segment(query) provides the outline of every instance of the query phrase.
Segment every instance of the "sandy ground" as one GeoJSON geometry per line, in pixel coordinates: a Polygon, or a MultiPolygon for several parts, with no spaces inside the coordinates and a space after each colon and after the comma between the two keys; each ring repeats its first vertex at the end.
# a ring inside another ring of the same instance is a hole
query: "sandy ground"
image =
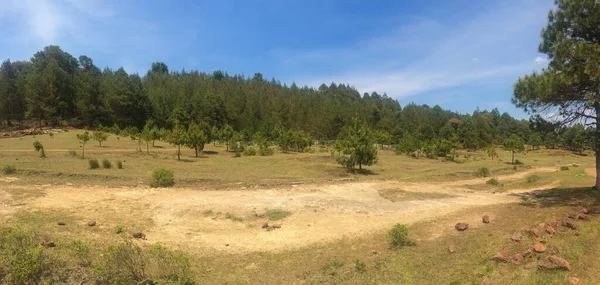
{"type": "MultiPolygon", "coordinates": [[[[19,211],[49,211],[56,209],[68,212],[80,218],[82,222],[94,220],[110,229],[125,217],[129,220],[150,220],[141,230],[147,235],[147,243],[160,243],[183,250],[206,251],[221,250],[231,252],[266,251],[280,251],[347,237],[359,236],[387,228],[396,223],[409,224],[441,217],[468,207],[517,202],[521,198],[515,193],[551,188],[553,185],[543,185],[537,189],[513,190],[508,193],[485,193],[466,189],[463,185],[481,183],[487,179],[475,179],[446,183],[403,183],[391,181],[361,182],[350,182],[334,184],[294,185],[270,189],[244,188],[233,190],[204,191],[183,188],[159,189],[141,187],[133,188],[83,187],[41,185],[33,187],[27,191],[43,191],[45,195],[39,195],[14,203],[15,186],[10,185],[11,179],[5,178],[0,187],[0,213],[4,219],[19,211]],[[431,192],[453,194],[452,198],[392,202],[378,195],[380,189],[396,189],[415,192],[431,192]],[[267,219],[259,216],[267,209],[282,209],[292,213],[289,217],[269,224],[280,224],[282,228],[266,231],[260,227],[267,219]],[[226,212],[245,218],[242,222],[225,218],[226,212]]],[[[547,171],[557,171],[552,168],[538,168],[524,172],[498,177],[503,180],[523,178],[534,172],[547,171]]],[[[476,228],[480,223],[480,215],[475,215],[464,220],[476,228]]],[[[446,228],[454,225],[439,225],[446,228]]]]}

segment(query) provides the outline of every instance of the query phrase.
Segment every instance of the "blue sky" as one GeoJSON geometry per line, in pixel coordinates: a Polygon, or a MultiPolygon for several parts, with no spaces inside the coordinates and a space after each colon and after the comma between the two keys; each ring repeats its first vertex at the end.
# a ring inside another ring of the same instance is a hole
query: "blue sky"
{"type": "Polygon", "coordinates": [[[537,53],[540,31],[547,21],[547,13],[552,7],[552,0],[509,0],[497,1],[435,0],[411,1],[303,0],[192,1],[38,0],[2,0],[0,7],[0,58],[15,60],[29,59],[33,53],[50,44],[58,45],[75,56],[88,55],[99,67],[124,68],[128,71],[144,74],[153,61],[163,61],[173,70],[197,70],[211,72],[218,69],[250,76],[256,72],[262,72],[265,78],[275,78],[284,82],[318,87],[323,82],[350,83],[362,93],[376,91],[398,99],[403,106],[409,102],[433,105],[438,104],[445,108],[462,112],[472,112],[475,108],[488,109],[496,107],[519,117],[528,117],[510,104],[513,83],[520,76],[545,67],[548,63],[544,55],[537,53]]]}

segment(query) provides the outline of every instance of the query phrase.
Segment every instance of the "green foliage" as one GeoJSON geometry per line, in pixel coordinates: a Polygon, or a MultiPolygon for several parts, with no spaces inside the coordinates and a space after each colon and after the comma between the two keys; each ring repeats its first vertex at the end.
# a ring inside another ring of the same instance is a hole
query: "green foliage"
{"type": "Polygon", "coordinates": [[[45,152],[42,143],[36,140],[33,144],[35,151],[40,153],[40,157],[42,158],[46,158],[45,152]]]}
{"type": "Polygon", "coordinates": [[[354,260],[354,267],[357,272],[362,273],[366,272],[366,263],[357,258],[357,259],[354,260]]]}
{"type": "Polygon", "coordinates": [[[112,168],[112,163],[108,160],[107,159],[103,159],[102,162],[102,164],[103,168],[108,169],[112,168]]]}
{"type": "Polygon", "coordinates": [[[528,184],[529,183],[534,183],[536,182],[541,178],[537,175],[531,175],[526,178],[528,184]]]}
{"type": "Polygon", "coordinates": [[[209,137],[207,133],[203,130],[196,123],[192,122],[190,124],[186,134],[185,145],[195,150],[196,157],[198,157],[198,152],[203,150],[205,144],[209,142],[209,137]]]}
{"type": "Polygon", "coordinates": [[[399,248],[403,246],[408,246],[415,245],[415,241],[409,238],[409,235],[408,230],[406,226],[401,224],[397,224],[388,232],[389,244],[390,242],[390,247],[395,248],[399,248]]]}
{"type": "Polygon", "coordinates": [[[267,145],[260,145],[259,147],[258,154],[262,156],[268,156],[273,155],[274,152],[272,148],[267,145]]]}
{"type": "Polygon", "coordinates": [[[491,146],[486,150],[487,155],[493,160],[495,156],[496,158],[498,155],[496,150],[495,147],[491,146]]]}
{"type": "Polygon", "coordinates": [[[226,213],[225,218],[236,222],[242,222],[244,219],[243,218],[230,213],[226,213]]]}
{"type": "Polygon", "coordinates": [[[569,167],[567,166],[561,166],[560,169],[560,171],[568,171],[569,169],[569,167]]]}
{"type": "Polygon", "coordinates": [[[538,150],[543,143],[541,136],[538,132],[536,132],[529,136],[528,144],[532,147],[532,149],[538,150]]]}
{"type": "Polygon", "coordinates": [[[97,159],[91,159],[88,161],[90,169],[97,169],[101,166],[100,165],[97,159]]]}
{"type": "Polygon", "coordinates": [[[113,230],[113,231],[115,234],[119,234],[124,233],[124,232],[126,228],[124,225],[117,225],[113,230]]]}
{"type": "Polygon", "coordinates": [[[45,265],[44,262],[43,247],[36,242],[31,235],[20,230],[7,228],[0,228],[0,280],[7,284],[36,284],[41,280],[45,265]]]}
{"type": "Polygon", "coordinates": [[[14,174],[18,171],[14,165],[5,165],[3,168],[3,174],[7,175],[14,174]]]}
{"type": "Polygon", "coordinates": [[[235,131],[234,130],[230,125],[226,124],[221,130],[219,133],[219,138],[226,143],[226,150],[229,151],[229,147],[230,147],[229,143],[233,136],[235,131]]]}
{"type": "Polygon", "coordinates": [[[182,254],[176,253],[158,244],[154,245],[150,249],[144,250],[129,240],[127,240],[117,245],[110,245],[102,255],[100,259],[94,266],[93,275],[103,284],[179,284],[184,285],[191,284],[195,284],[195,282],[188,258],[182,254]]]}
{"type": "Polygon", "coordinates": [[[82,145],[82,159],[85,159],[85,146],[87,142],[91,139],[91,137],[88,131],[83,132],[85,133],[77,134],[76,136],[79,141],[82,145]]]}
{"type": "Polygon", "coordinates": [[[344,129],[339,140],[336,141],[335,150],[332,154],[338,163],[348,169],[353,169],[357,164],[361,170],[363,165],[374,165],[377,161],[377,150],[373,142],[370,129],[364,125],[359,124],[355,119],[353,126],[344,129]]]}
{"type": "Polygon", "coordinates": [[[252,156],[256,155],[257,151],[256,150],[253,146],[249,146],[244,149],[243,154],[245,156],[252,156]]]}
{"type": "Polygon", "coordinates": [[[512,161],[513,165],[515,163],[514,156],[515,153],[518,152],[520,153],[525,151],[525,147],[524,142],[522,138],[514,134],[508,138],[503,141],[503,148],[508,151],[512,152],[512,161]]]}
{"type": "Polygon", "coordinates": [[[181,152],[180,147],[183,145],[187,142],[187,136],[186,131],[183,126],[178,123],[177,123],[173,129],[168,136],[167,139],[168,142],[176,146],[177,146],[177,159],[180,160],[180,156],[181,152]]]}
{"type": "Polygon", "coordinates": [[[496,186],[499,185],[499,180],[496,178],[492,178],[486,181],[487,186],[488,185],[496,186]]]}
{"type": "Polygon", "coordinates": [[[118,160],[117,163],[117,168],[119,169],[123,169],[123,165],[122,161],[118,160]]]}
{"type": "Polygon", "coordinates": [[[290,212],[279,209],[271,209],[267,210],[265,215],[267,219],[271,220],[269,221],[274,221],[286,218],[287,217],[292,214],[290,212]]]}
{"type": "Polygon", "coordinates": [[[105,142],[108,138],[108,134],[102,131],[94,131],[92,135],[92,139],[96,140],[98,142],[100,147],[101,147],[103,142],[105,142]]]}
{"type": "Polygon", "coordinates": [[[152,174],[150,182],[150,187],[156,188],[159,187],[169,187],[174,185],[175,184],[174,179],[174,173],[172,170],[164,168],[160,168],[153,171],[152,174]]]}
{"type": "Polygon", "coordinates": [[[480,167],[479,169],[478,167],[477,173],[479,177],[489,177],[490,175],[490,170],[486,167],[480,167]]]}
{"type": "Polygon", "coordinates": [[[79,154],[75,151],[73,150],[69,150],[69,156],[71,156],[73,158],[79,158],[79,154]]]}

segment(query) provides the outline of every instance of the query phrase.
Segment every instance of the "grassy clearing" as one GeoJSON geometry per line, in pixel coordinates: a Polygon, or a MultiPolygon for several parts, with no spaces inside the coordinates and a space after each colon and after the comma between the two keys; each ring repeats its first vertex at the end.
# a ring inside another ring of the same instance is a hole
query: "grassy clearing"
{"type": "Polygon", "coordinates": [[[443,199],[456,197],[453,195],[443,193],[427,192],[414,192],[397,189],[382,189],[378,191],[379,195],[384,198],[390,201],[395,202],[418,200],[443,199]]]}
{"type": "Polygon", "coordinates": [[[291,215],[291,212],[286,211],[279,209],[270,209],[266,211],[265,215],[267,219],[271,221],[275,221],[283,219],[291,215]]]}
{"type": "MultiPolygon", "coordinates": [[[[227,188],[233,186],[272,186],[297,182],[328,182],[341,179],[370,179],[393,180],[412,182],[425,181],[436,182],[457,180],[476,177],[475,170],[486,167],[493,176],[514,173],[513,166],[506,162],[510,160],[510,152],[499,151],[499,157],[491,161],[483,151],[475,152],[458,151],[458,155],[464,163],[446,162],[442,159],[436,160],[411,158],[405,155],[397,155],[392,151],[379,151],[379,163],[368,168],[369,172],[362,173],[348,173],[331,159],[328,148],[315,146],[315,152],[282,154],[277,150],[273,156],[249,156],[234,158],[232,153],[225,150],[225,146],[207,144],[202,157],[196,158],[193,150],[182,148],[182,161],[176,161],[176,148],[160,141],[150,151],[150,155],[136,150],[138,145],[127,138],[121,138],[111,135],[101,148],[92,144],[86,145],[86,158],[99,160],[120,161],[125,167],[121,171],[117,166],[110,169],[97,168],[92,171],[85,160],[79,159],[81,149],[75,135],[82,131],[72,131],[64,133],[57,133],[52,140],[48,135],[38,135],[35,139],[43,143],[47,158],[43,159],[30,147],[34,139],[28,136],[19,138],[0,138],[0,165],[10,164],[19,169],[19,184],[57,184],[123,186],[138,186],[140,181],[145,181],[154,168],[171,168],[177,175],[177,187],[198,187],[227,188]]],[[[576,155],[569,152],[556,150],[531,152],[518,158],[526,165],[516,168],[520,171],[532,166],[558,166],[577,164],[584,168],[593,166],[593,157],[576,155]]]]}

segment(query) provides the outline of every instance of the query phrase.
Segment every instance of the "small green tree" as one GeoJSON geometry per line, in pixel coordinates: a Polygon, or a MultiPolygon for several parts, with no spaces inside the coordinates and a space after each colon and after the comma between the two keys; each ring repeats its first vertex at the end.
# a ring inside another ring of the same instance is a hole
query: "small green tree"
{"type": "Polygon", "coordinates": [[[289,151],[294,143],[294,140],[293,135],[290,131],[282,129],[278,131],[277,139],[276,142],[279,147],[281,151],[285,153],[289,151]]]}
{"type": "Polygon", "coordinates": [[[92,138],[97,141],[98,141],[100,148],[102,145],[102,143],[108,139],[108,134],[102,131],[94,131],[92,138]]]}
{"type": "Polygon", "coordinates": [[[490,146],[486,151],[488,156],[493,160],[493,159],[495,159],[493,158],[498,156],[497,152],[494,146],[490,146]]]}
{"type": "Polygon", "coordinates": [[[422,147],[422,142],[415,137],[409,134],[405,134],[400,140],[397,146],[396,147],[396,153],[399,154],[403,153],[408,154],[414,153],[413,157],[419,158],[418,152],[422,147]]]}
{"type": "Polygon", "coordinates": [[[512,161],[513,165],[515,163],[515,159],[514,158],[515,152],[524,152],[525,150],[524,142],[522,138],[514,134],[511,135],[511,136],[503,141],[503,148],[508,151],[512,152],[512,161]]]}
{"type": "Polygon", "coordinates": [[[540,134],[536,132],[536,133],[531,134],[529,137],[528,144],[533,148],[531,149],[539,150],[541,145],[543,144],[543,142],[540,134]]]}
{"type": "Polygon", "coordinates": [[[391,144],[392,140],[392,137],[387,131],[379,130],[373,133],[375,143],[376,143],[380,146],[380,150],[384,148],[384,145],[388,145],[391,144]]]}
{"type": "Polygon", "coordinates": [[[180,160],[180,147],[186,143],[186,131],[178,122],[170,133],[168,138],[168,142],[176,146],[177,146],[177,159],[180,160]]]}
{"type": "Polygon", "coordinates": [[[234,131],[232,127],[227,124],[223,127],[223,129],[219,132],[219,136],[220,140],[222,140],[226,142],[226,150],[229,151],[229,142],[233,136],[235,131],[234,131]]]}
{"type": "Polygon", "coordinates": [[[211,136],[214,146],[216,146],[216,143],[219,138],[220,135],[219,130],[216,126],[213,126],[211,129],[211,136]]]}
{"type": "Polygon", "coordinates": [[[82,159],[85,159],[85,147],[86,143],[90,140],[90,135],[88,131],[85,131],[85,132],[81,134],[77,134],[76,136],[79,141],[82,145],[82,159]]]}
{"type": "Polygon", "coordinates": [[[208,137],[198,124],[191,122],[187,132],[187,136],[185,145],[195,150],[195,156],[198,157],[198,153],[204,149],[204,144],[208,142],[208,137]]]}
{"type": "Polygon", "coordinates": [[[363,165],[374,165],[377,161],[377,149],[374,145],[373,137],[371,132],[366,125],[357,123],[359,122],[355,118],[354,125],[347,127],[341,132],[341,138],[336,141],[334,157],[339,164],[350,170],[354,168],[357,164],[360,171],[363,165]]]}
{"type": "Polygon", "coordinates": [[[142,130],[141,135],[141,139],[146,143],[147,155],[149,155],[149,148],[150,142],[153,142],[154,140],[154,135],[153,130],[148,123],[147,123],[142,130]]]}
{"type": "Polygon", "coordinates": [[[46,157],[43,145],[38,141],[36,140],[33,144],[35,151],[40,153],[40,157],[42,158],[46,158],[46,157]]]}

